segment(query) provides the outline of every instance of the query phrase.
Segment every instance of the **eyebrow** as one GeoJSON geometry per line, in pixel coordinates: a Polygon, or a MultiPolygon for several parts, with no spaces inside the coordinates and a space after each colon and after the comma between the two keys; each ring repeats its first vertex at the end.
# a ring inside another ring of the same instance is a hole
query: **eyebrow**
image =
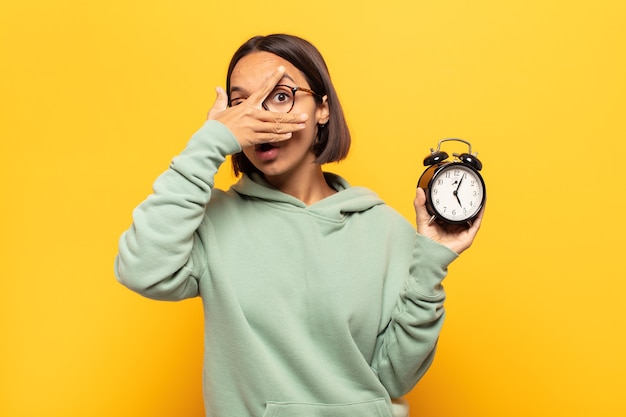
{"type": "MultiPolygon", "coordinates": [[[[246,93],[246,91],[244,88],[237,86],[231,86],[230,90],[227,94],[231,94],[235,92],[241,92],[246,93]]],[[[281,83],[283,79],[287,79],[294,83],[295,83],[295,81],[292,77],[285,73],[281,79],[277,84],[277,85],[281,83]]]]}
{"type": "Polygon", "coordinates": [[[230,91],[227,93],[231,94],[235,92],[244,92],[244,89],[240,87],[236,86],[231,86],[230,91]]]}

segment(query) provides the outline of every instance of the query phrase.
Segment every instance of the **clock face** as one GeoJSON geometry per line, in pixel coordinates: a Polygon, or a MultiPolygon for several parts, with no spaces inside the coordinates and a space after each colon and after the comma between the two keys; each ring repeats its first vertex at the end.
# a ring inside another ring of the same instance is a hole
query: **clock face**
{"type": "Polygon", "coordinates": [[[484,183],[480,175],[474,170],[466,165],[458,163],[453,163],[445,165],[435,172],[430,185],[430,200],[433,208],[440,217],[454,223],[456,222],[461,223],[473,218],[479,211],[483,205],[485,196],[484,183]]]}

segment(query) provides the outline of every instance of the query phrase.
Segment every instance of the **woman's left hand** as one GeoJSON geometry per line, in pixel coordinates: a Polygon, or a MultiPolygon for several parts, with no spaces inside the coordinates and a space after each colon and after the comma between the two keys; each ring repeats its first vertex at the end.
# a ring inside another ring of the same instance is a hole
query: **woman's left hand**
{"type": "Polygon", "coordinates": [[[425,192],[421,187],[417,187],[416,196],[414,201],[414,205],[416,213],[416,218],[417,232],[448,247],[459,255],[471,246],[480,228],[484,212],[484,206],[478,215],[473,221],[471,226],[465,225],[443,225],[431,220],[431,216],[428,212],[425,206],[426,200],[425,192]]]}

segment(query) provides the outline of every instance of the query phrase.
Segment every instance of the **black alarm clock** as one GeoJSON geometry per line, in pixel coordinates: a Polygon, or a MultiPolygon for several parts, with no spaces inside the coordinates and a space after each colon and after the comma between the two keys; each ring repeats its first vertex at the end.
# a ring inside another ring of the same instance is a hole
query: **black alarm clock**
{"type": "Polygon", "coordinates": [[[470,226],[484,205],[486,197],[486,192],[483,178],[479,172],[482,168],[482,164],[472,152],[471,144],[463,139],[453,138],[440,140],[436,150],[431,148],[431,154],[424,159],[424,165],[429,167],[422,174],[417,185],[425,190],[426,198],[426,208],[431,216],[431,222],[435,221],[445,224],[466,224],[470,226]],[[456,141],[466,144],[469,148],[467,153],[453,153],[454,158],[451,162],[447,160],[448,154],[440,150],[443,142],[456,141]]]}

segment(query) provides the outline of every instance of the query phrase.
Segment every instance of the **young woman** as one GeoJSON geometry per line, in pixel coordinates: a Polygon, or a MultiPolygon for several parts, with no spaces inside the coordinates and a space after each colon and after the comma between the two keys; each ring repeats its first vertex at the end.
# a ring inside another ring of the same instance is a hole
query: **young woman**
{"type": "Polygon", "coordinates": [[[417,230],[373,193],[363,187],[351,187],[342,177],[322,171],[322,164],[346,158],[351,138],[323,57],[308,41],[287,34],[251,38],[235,53],[228,70],[226,92],[218,87],[216,100],[205,123],[154,184],[154,192],[134,210],[132,227],[121,236],[115,271],[120,282],[144,296],[161,300],[177,300],[202,296],[206,324],[205,333],[204,386],[206,415],[213,417],[387,417],[408,411],[394,407],[393,400],[409,392],[431,364],[444,316],[444,291],[441,284],[450,262],[470,246],[480,226],[480,218],[469,228],[446,229],[429,221],[423,190],[418,189],[415,200],[417,230]],[[214,176],[229,154],[240,180],[227,191],[214,188],[214,176]]]}

